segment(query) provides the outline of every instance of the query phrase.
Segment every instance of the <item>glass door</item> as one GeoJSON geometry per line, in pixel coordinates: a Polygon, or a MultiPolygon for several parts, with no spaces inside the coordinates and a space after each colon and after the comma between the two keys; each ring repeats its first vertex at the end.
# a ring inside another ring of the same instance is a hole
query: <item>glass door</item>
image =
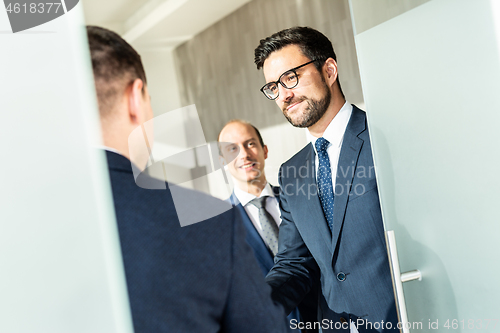
{"type": "Polygon", "coordinates": [[[499,176],[500,154],[498,128],[500,120],[500,0],[432,0],[412,1],[350,0],[355,40],[373,150],[385,227],[391,244],[394,278],[401,318],[408,323],[404,331],[496,332],[500,330],[500,283],[500,244],[499,176]],[[402,278],[411,282],[400,283],[401,274],[407,272],[402,278]]]}

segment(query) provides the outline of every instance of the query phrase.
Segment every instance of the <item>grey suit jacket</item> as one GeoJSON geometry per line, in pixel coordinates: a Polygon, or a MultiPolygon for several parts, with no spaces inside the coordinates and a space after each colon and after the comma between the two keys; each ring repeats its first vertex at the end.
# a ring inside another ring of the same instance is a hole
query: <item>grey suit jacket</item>
{"type": "MultiPolygon", "coordinates": [[[[282,165],[279,176],[281,192],[280,204],[282,220],[279,237],[279,250],[275,260],[275,264],[266,279],[273,289],[273,298],[285,306],[286,311],[292,310],[314,284],[316,277],[320,277],[321,289],[325,299],[322,309],[321,318],[339,322],[349,318],[355,322],[360,318],[373,323],[390,322],[394,328],[397,324],[397,317],[378,194],[373,164],[371,147],[366,120],[366,114],[354,106],[353,111],[344,136],[338,164],[334,204],[334,224],[333,233],[329,229],[318,197],[315,176],[315,152],[311,143],[282,165]]],[[[365,326],[359,326],[359,332],[382,331],[369,329],[365,326]]]]}

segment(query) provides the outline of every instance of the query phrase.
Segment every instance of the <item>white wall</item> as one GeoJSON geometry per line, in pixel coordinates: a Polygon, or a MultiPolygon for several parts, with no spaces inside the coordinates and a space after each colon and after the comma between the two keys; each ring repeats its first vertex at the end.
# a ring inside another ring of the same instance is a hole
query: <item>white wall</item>
{"type": "Polygon", "coordinates": [[[157,49],[151,49],[137,50],[140,54],[145,68],[149,92],[151,96],[151,102],[155,116],[177,109],[181,107],[180,100],[179,89],[172,49],[164,48],[166,49],[159,48],[157,49]]]}

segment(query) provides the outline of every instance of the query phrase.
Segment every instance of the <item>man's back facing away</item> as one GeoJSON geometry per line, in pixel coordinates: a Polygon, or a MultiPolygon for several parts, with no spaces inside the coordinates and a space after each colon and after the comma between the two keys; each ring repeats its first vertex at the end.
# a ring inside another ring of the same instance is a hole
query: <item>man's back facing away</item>
{"type": "MultiPolygon", "coordinates": [[[[252,332],[265,333],[286,332],[283,309],[271,301],[270,288],[265,282],[251,250],[245,241],[245,237],[240,217],[231,209],[220,215],[186,227],[181,227],[176,212],[170,190],[150,190],[141,188],[135,183],[130,161],[121,155],[106,151],[119,232],[135,332],[140,333],[178,332],[187,333],[235,332],[240,333],[252,332]]],[[[227,204],[198,192],[185,190],[183,200],[191,201],[194,210],[200,200],[215,205],[227,204]]]]}

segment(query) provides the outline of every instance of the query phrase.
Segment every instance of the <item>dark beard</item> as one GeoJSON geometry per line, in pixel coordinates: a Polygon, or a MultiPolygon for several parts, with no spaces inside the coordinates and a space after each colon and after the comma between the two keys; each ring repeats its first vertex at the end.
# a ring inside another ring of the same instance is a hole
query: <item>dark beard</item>
{"type": "MultiPolygon", "coordinates": [[[[305,98],[301,98],[302,101],[306,101],[308,105],[305,111],[304,118],[302,119],[298,119],[298,123],[294,123],[292,119],[284,112],[285,117],[294,127],[305,128],[309,127],[313,125],[322,118],[322,117],[326,112],[330,104],[331,100],[331,92],[323,78],[324,87],[326,91],[324,98],[319,100],[313,100],[305,98]]],[[[295,103],[297,101],[293,101],[287,105],[295,103]]]]}

